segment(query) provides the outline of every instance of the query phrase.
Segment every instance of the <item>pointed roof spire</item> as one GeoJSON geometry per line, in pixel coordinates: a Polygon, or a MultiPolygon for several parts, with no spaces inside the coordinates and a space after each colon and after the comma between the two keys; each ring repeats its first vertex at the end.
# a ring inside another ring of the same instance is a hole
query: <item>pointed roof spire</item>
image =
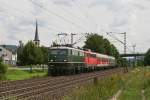
{"type": "Polygon", "coordinates": [[[38,31],[38,24],[36,19],[36,25],[35,36],[34,41],[41,41],[39,40],[38,31]]]}

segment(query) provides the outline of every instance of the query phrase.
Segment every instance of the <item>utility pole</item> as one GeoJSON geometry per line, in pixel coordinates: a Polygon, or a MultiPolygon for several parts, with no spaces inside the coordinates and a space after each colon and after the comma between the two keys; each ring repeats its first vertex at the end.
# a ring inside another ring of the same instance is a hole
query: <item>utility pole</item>
{"type": "MultiPolygon", "coordinates": [[[[136,66],[136,54],[134,57],[134,66],[136,66]]],[[[133,47],[133,52],[135,55],[135,51],[136,45],[131,46],[133,47]]]]}
{"type": "Polygon", "coordinates": [[[126,53],[127,44],[126,39],[127,39],[126,34],[126,32],[122,33],[116,33],[119,34],[123,34],[124,36],[124,43],[123,41],[124,49],[124,53],[126,56],[127,51],[126,53]]]}
{"type": "Polygon", "coordinates": [[[135,50],[136,46],[135,44],[131,47],[133,47],[133,52],[135,55],[135,50]]]}
{"type": "MultiPolygon", "coordinates": [[[[122,33],[115,33],[118,34],[123,34],[124,36],[124,42],[120,40],[116,37],[111,35],[110,33],[114,33],[115,32],[110,32],[106,34],[112,37],[124,45],[124,54],[126,55],[127,41],[126,43],[127,37],[126,36],[126,32],[122,33]]],[[[123,67],[125,68],[124,71],[127,72],[128,72],[128,69],[126,65],[123,67]]]]}
{"type": "Polygon", "coordinates": [[[71,33],[71,45],[73,45],[73,36],[77,34],[71,33]]]}
{"type": "Polygon", "coordinates": [[[122,33],[114,33],[117,34],[123,34],[124,36],[124,42],[118,39],[118,38],[111,35],[113,32],[109,32],[109,34],[107,31],[107,35],[111,36],[112,37],[116,40],[123,44],[124,46],[124,54],[126,54],[126,49],[127,45],[126,40],[127,36],[126,38],[126,32],[122,33]]]}
{"type": "Polygon", "coordinates": [[[126,44],[127,46],[126,40],[127,36],[126,38],[126,32],[125,32],[121,34],[124,34],[124,54],[126,54],[126,46],[127,48],[126,44]]]}
{"type": "Polygon", "coordinates": [[[58,36],[63,35],[67,36],[67,33],[59,33],[58,36]]]}
{"type": "MultiPolygon", "coordinates": [[[[59,33],[58,36],[67,36],[67,33],[59,33]]],[[[60,44],[62,40],[60,38],[60,44]]],[[[64,41],[65,43],[65,38],[64,41]]]]}
{"type": "MultiPolygon", "coordinates": [[[[126,56],[126,49],[127,45],[126,41],[127,37],[126,36],[126,32],[125,32],[121,34],[124,34],[124,53],[126,56]]],[[[126,64],[125,67],[125,72],[128,72],[128,69],[126,64]]]]}

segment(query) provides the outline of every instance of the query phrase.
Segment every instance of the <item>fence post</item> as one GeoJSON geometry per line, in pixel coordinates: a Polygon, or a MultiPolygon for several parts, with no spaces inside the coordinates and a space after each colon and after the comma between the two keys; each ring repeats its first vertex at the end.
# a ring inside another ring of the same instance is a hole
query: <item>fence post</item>
{"type": "Polygon", "coordinates": [[[93,80],[94,85],[97,85],[98,83],[98,78],[96,77],[94,77],[93,80]]]}

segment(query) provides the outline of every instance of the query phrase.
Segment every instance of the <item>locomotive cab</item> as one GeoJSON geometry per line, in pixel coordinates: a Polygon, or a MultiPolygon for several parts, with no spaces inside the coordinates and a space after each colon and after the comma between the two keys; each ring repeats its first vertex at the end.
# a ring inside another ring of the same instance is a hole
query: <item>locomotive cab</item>
{"type": "Polygon", "coordinates": [[[65,62],[69,59],[67,59],[68,50],[66,49],[50,49],[49,53],[50,52],[49,58],[50,62],[65,62]]]}

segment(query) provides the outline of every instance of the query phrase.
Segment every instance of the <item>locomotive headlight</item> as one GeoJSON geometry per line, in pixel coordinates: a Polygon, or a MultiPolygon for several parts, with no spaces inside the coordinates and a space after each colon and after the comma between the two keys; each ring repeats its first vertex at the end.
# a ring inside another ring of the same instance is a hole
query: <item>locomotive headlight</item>
{"type": "Polygon", "coordinates": [[[53,60],[49,60],[52,62],[53,62],[53,60]]]}
{"type": "Polygon", "coordinates": [[[65,63],[67,60],[64,60],[65,63]]]}

